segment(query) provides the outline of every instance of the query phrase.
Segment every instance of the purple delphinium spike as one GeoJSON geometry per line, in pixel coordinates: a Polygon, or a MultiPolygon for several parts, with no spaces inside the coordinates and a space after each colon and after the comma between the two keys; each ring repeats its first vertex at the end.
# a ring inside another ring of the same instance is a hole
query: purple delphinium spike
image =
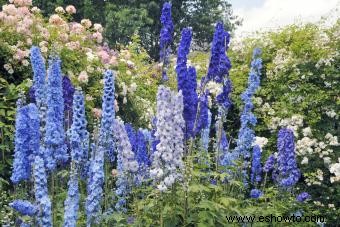
{"type": "Polygon", "coordinates": [[[100,130],[99,137],[99,144],[105,149],[105,153],[108,157],[111,162],[115,161],[113,134],[113,124],[115,116],[114,99],[114,91],[115,93],[114,82],[115,76],[111,70],[107,70],[104,74],[104,87],[102,99],[102,114],[100,130]]]}
{"type": "Polygon", "coordinates": [[[199,112],[197,121],[195,129],[194,128],[195,133],[199,133],[200,131],[208,126],[208,114],[209,110],[208,103],[208,95],[209,93],[207,89],[204,93],[199,96],[199,103],[198,108],[199,106],[199,112]]]}
{"type": "Polygon", "coordinates": [[[8,205],[10,206],[17,211],[22,215],[32,216],[36,215],[37,211],[38,211],[37,207],[30,202],[25,200],[15,200],[8,205]]]}
{"type": "Polygon", "coordinates": [[[145,179],[147,179],[149,174],[147,170],[151,163],[148,155],[147,148],[147,141],[142,130],[140,129],[139,129],[136,134],[136,147],[134,151],[136,160],[138,164],[138,171],[135,178],[135,181],[137,185],[141,184],[145,179]]]}
{"type": "Polygon", "coordinates": [[[59,58],[55,58],[49,61],[49,71],[47,87],[47,104],[46,125],[45,146],[46,144],[45,153],[46,156],[54,157],[54,159],[48,158],[45,159],[47,170],[54,170],[57,163],[63,164],[67,162],[68,160],[67,146],[65,142],[64,121],[64,103],[62,85],[61,62],[59,58]]]}
{"type": "Polygon", "coordinates": [[[209,147],[210,135],[210,130],[212,118],[210,110],[208,108],[208,118],[207,125],[206,127],[202,129],[201,134],[201,141],[203,150],[207,152],[209,147]]]}
{"type": "Polygon", "coordinates": [[[172,41],[173,37],[174,27],[172,20],[171,13],[171,3],[167,2],[163,4],[163,6],[161,14],[161,18],[160,18],[162,26],[160,33],[160,62],[163,62],[162,79],[163,81],[167,81],[168,77],[166,71],[167,67],[169,63],[170,45],[172,41]]]}
{"type": "Polygon", "coordinates": [[[279,130],[278,137],[277,145],[278,151],[278,155],[277,159],[278,165],[277,172],[277,176],[276,180],[277,180],[279,185],[287,189],[293,187],[297,183],[299,179],[301,174],[296,162],[295,155],[295,151],[294,134],[292,130],[286,128],[279,130]]]}

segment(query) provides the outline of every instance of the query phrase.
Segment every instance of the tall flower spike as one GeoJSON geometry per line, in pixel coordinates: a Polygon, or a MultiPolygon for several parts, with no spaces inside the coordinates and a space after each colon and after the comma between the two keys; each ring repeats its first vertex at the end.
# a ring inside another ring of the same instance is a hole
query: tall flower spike
{"type": "Polygon", "coordinates": [[[11,181],[16,184],[23,180],[28,180],[30,176],[31,172],[31,165],[29,159],[30,152],[29,147],[29,140],[30,142],[29,133],[30,133],[29,128],[29,119],[28,115],[29,107],[25,105],[24,107],[18,108],[16,116],[15,133],[15,146],[13,166],[12,176],[11,177],[11,181]]]}
{"type": "Polygon", "coordinates": [[[223,26],[223,22],[218,22],[216,25],[211,50],[211,56],[207,75],[205,79],[208,81],[212,80],[218,83],[222,83],[224,80],[226,75],[228,75],[229,70],[231,67],[230,61],[226,55],[226,51],[227,45],[229,42],[229,37],[230,39],[229,33],[224,30],[223,26]]]}
{"type": "Polygon", "coordinates": [[[196,92],[197,87],[197,83],[196,79],[197,79],[196,71],[194,67],[187,67],[187,56],[189,53],[192,36],[192,31],[188,28],[183,28],[182,33],[180,44],[178,50],[177,64],[176,68],[178,89],[180,91],[181,89],[183,96],[183,101],[184,107],[183,116],[185,120],[186,124],[185,133],[186,131],[186,138],[193,137],[195,133],[193,132],[196,118],[198,100],[198,96],[196,92]]]}
{"type": "Polygon", "coordinates": [[[208,95],[209,91],[207,89],[204,93],[199,96],[199,106],[198,104],[199,110],[199,114],[196,125],[195,130],[194,128],[195,133],[199,133],[202,129],[207,127],[208,123],[208,114],[209,110],[208,103],[208,95]]]}
{"type": "Polygon", "coordinates": [[[54,170],[56,166],[56,162],[63,164],[67,162],[68,158],[67,150],[67,146],[65,142],[64,121],[64,103],[62,85],[61,63],[60,59],[56,58],[49,61],[49,71],[47,89],[47,106],[46,125],[46,129],[45,142],[46,146],[45,155],[48,156],[53,156],[55,160],[51,159],[45,159],[48,170],[54,170]]]}
{"type": "Polygon", "coordinates": [[[115,90],[114,85],[114,80],[115,78],[112,71],[109,70],[104,73],[104,88],[102,100],[102,115],[100,131],[99,138],[99,143],[105,150],[106,155],[107,155],[112,163],[115,159],[114,149],[113,132],[113,124],[115,116],[114,99],[114,94],[115,90]]]}
{"type": "Polygon", "coordinates": [[[86,128],[87,126],[87,122],[85,114],[85,103],[84,96],[81,90],[77,89],[74,94],[73,103],[73,116],[72,123],[71,127],[68,132],[69,136],[71,151],[71,156],[72,162],[76,165],[77,169],[81,170],[82,176],[85,178],[87,170],[87,164],[89,144],[89,134],[86,128]]]}
{"type": "Polygon", "coordinates": [[[142,183],[144,180],[148,178],[148,174],[147,170],[150,165],[150,162],[147,150],[147,146],[148,140],[141,129],[139,129],[136,134],[136,150],[134,151],[136,160],[138,163],[138,173],[137,171],[135,182],[138,184],[142,183]]]}
{"type": "Polygon", "coordinates": [[[255,185],[259,183],[260,183],[261,179],[262,179],[261,175],[262,171],[261,160],[261,150],[260,146],[256,145],[253,148],[252,162],[251,171],[251,182],[255,185]]]}
{"type": "Polygon", "coordinates": [[[158,90],[157,99],[157,130],[155,134],[157,139],[160,141],[156,146],[156,150],[153,154],[152,167],[150,175],[158,185],[157,186],[158,190],[164,191],[173,184],[174,184],[176,179],[181,179],[182,175],[181,171],[183,170],[183,163],[182,159],[184,151],[184,133],[183,131],[185,124],[182,113],[183,113],[183,98],[181,91],[177,94],[170,91],[170,89],[163,86],[160,86],[158,90]]]}
{"type": "Polygon", "coordinates": [[[45,84],[46,74],[46,68],[44,58],[43,58],[39,48],[33,45],[30,51],[30,57],[32,66],[33,74],[33,85],[34,95],[36,100],[37,106],[39,109],[45,104],[46,94],[45,84]]]}
{"type": "Polygon", "coordinates": [[[248,86],[246,90],[242,93],[241,98],[244,104],[243,111],[241,115],[241,127],[239,133],[238,132],[237,146],[235,149],[236,152],[246,158],[250,158],[250,152],[254,138],[254,130],[250,127],[256,125],[256,119],[255,115],[251,112],[253,108],[252,97],[258,88],[260,84],[260,78],[262,65],[262,61],[259,56],[261,52],[259,49],[254,49],[253,60],[251,64],[251,68],[248,81],[248,86]]]}
{"type": "Polygon", "coordinates": [[[210,134],[211,121],[212,119],[210,118],[212,118],[210,110],[208,110],[208,119],[207,126],[202,130],[201,134],[201,138],[202,148],[205,150],[203,151],[208,151],[210,136],[209,138],[210,134]]]}
{"type": "Polygon", "coordinates": [[[33,104],[29,104],[18,109],[16,120],[15,146],[15,151],[13,165],[13,171],[11,179],[13,183],[18,183],[22,180],[28,180],[31,174],[31,164],[33,161],[33,155],[38,155],[40,150],[39,146],[40,140],[40,126],[39,113],[37,107],[33,104]]]}
{"type": "Polygon", "coordinates": [[[39,213],[38,214],[38,220],[39,226],[50,227],[52,227],[52,219],[51,202],[48,196],[47,179],[46,173],[45,171],[44,160],[39,156],[35,156],[34,163],[34,167],[33,171],[34,177],[34,185],[36,202],[38,206],[39,213]]]}
{"type": "Polygon", "coordinates": [[[128,178],[133,175],[138,169],[138,164],[136,160],[129,140],[128,135],[125,129],[123,122],[119,121],[120,120],[115,120],[114,128],[117,144],[117,152],[118,150],[117,162],[118,178],[116,184],[117,186],[116,193],[118,197],[118,201],[115,207],[119,211],[125,212],[126,210],[125,206],[126,200],[132,185],[130,185],[132,181],[128,178]]]}
{"type": "Polygon", "coordinates": [[[169,63],[170,45],[172,41],[173,37],[174,27],[172,20],[171,13],[171,3],[167,2],[163,5],[161,16],[161,21],[162,27],[160,33],[160,61],[163,63],[162,78],[163,81],[167,81],[168,79],[166,71],[169,63]]]}
{"type": "Polygon", "coordinates": [[[75,169],[73,169],[71,173],[70,178],[68,184],[68,190],[67,197],[64,203],[65,207],[64,218],[64,227],[75,227],[77,222],[78,217],[79,203],[80,197],[79,190],[78,177],[75,169]]]}
{"type": "Polygon", "coordinates": [[[288,189],[295,185],[299,179],[301,174],[296,162],[295,156],[295,152],[294,133],[289,129],[284,128],[279,131],[278,136],[277,146],[278,150],[278,159],[277,157],[278,167],[277,171],[279,176],[276,178],[280,186],[288,189]]]}
{"type": "Polygon", "coordinates": [[[68,76],[63,76],[62,82],[63,92],[64,103],[65,117],[65,123],[67,128],[69,128],[72,123],[72,111],[73,97],[75,90],[74,86],[73,86],[71,81],[68,76]]]}
{"type": "Polygon", "coordinates": [[[101,202],[103,190],[104,176],[104,149],[100,146],[95,147],[94,143],[91,147],[92,152],[89,169],[89,175],[87,183],[87,193],[88,193],[85,206],[87,218],[87,226],[91,226],[97,219],[96,218],[101,211],[101,202]]]}

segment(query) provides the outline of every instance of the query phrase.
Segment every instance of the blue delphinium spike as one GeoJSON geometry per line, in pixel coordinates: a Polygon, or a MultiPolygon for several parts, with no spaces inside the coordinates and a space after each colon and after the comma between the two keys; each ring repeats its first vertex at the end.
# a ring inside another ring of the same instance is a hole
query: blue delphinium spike
{"type": "Polygon", "coordinates": [[[199,114],[196,125],[195,129],[195,133],[199,133],[202,129],[207,127],[208,123],[208,113],[209,109],[208,104],[208,96],[209,92],[207,89],[204,93],[199,96],[199,106],[198,104],[199,110],[199,114]]]}
{"type": "Polygon", "coordinates": [[[229,70],[231,67],[230,61],[226,55],[226,51],[227,45],[229,42],[229,33],[224,30],[222,22],[218,22],[216,25],[211,50],[211,56],[207,75],[205,79],[207,81],[213,80],[214,81],[218,83],[222,83],[224,80],[226,75],[228,75],[229,70]]]}
{"type": "Polygon", "coordinates": [[[196,92],[197,87],[197,83],[196,79],[197,79],[196,71],[194,67],[187,67],[187,56],[189,53],[192,36],[192,32],[190,28],[183,28],[182,33],[180,44],[178,50],[176,71],[177,75],[177,85],[179,91],[181,90],[183,95],[183,99],[184,107],[183,116],[185,120],[186,124],[186,138],[194,137],[195,133],[193,132],[195,124],[197,111],[198,100],[198,96],[196,92]]]}
{"type": "Polygon", "coordinates": [[[114,99],[114,94],[115,90],[114,85],[114,80],[115,78],[112,71],[109,70],[104,73],[104,87],[102,99],[102,114],[100,130],[99,137],[99,144],[105,149],[105,153],[112,163],[115,160],[113,134],[113,124],[115,116],[114,99]]]}
{"type": "Polygon", "coordinates": [[[280,186],[288,189],[294,186],[298,181],[301,175],[300,171],[298,168],[295,157],[295,151],[294,134],[292,130],[284,128],[279,131],[278,136],[277,146],[278,150],[278,158],[277,156],[278,167],[277,171],[278,175],[277,180],[280,186]]]}
{"type": "Polygon", "coordinates": [[[45,163],[48,170],[54,170],[56,166],[56,162],[63,164],[67,162],[68,160],[67,146],[65,142],[64,121],[64,103],[62,85],[61,62],[59,58],[55,58],[49,61],[49,71],[47,87],[47,104],[46,125],[45,146],[46,144],[45,152],[45,163]],[[48,158],[47,156],[54,157],[54,159],[48,158]]]}
{"type": "Polygon", "coordinates": [[[25,200],[15,200],[9,204],[11,207],[17,211],[22,215],[32,216],[36,215],[37,211],[38,211],[37,207],[30,202],[25,200]]]}
{"type": "Polygon", "coordinates": [[[260,183],[261,179],[262,179],[261,175],[262,171],[261,160],[261,148],[257,145],[256,144],[253,148],[252,162],[251,169],[251,176],[250,178],[251,182],[255,185],[259,183],[260,183]]]}
{"type": "Polygon", "coordinates": [[[162,78],[163,82],[168,80],[167,72],[166,72],[168,64],[169,64],[170,46],[171,43],[173,38],[174,26],[172,21],[171,12],[171,3],[167,2],[163,5],[161,16],[161,21],[162,27],[160,33],[160,62],[163,62],[162,78]]]}
{"type": "Polygon", "coordinates": [[[46,75],[46,68],[44,59],[42,56],[39,48],[33,45],[30,51],[30,57],[33,73],[33,85],[34,95],[37,105],[39,109],[46,103],[46,87],[45,83],[46,75]]]}
{"type": "Polygon", "coordinates": [[[202,130],[201,135],[201,139],[202,147],[204,151],[208,151],[209,143],[210,139],[210,135],[211,119],[212,121],[211,116],[212,118],[210,110],[208,110],[208,119],[207,126],[202,130]]]}
{"type": "Polygon", "coordinates": [[[310,194],[306,192],[303,192],[299,194],[296,198],[297,201],[302,202],[303,202],[311,198],[311,195],[310,194]]]}
{"type": "Polygon", "coordinates": [[[31,165],[29,161],[29,157],[30,153],[29,148],[29,124],[28,126],[29,120],[28,115],[29,107],[25,106],[18,109],[16,114],[15,137],[15,149],[14,154],[13,169],[11,179],[12,182],[16,184],[23,180],[28,180],[30,176],[31,172],[31,165]]]}
{"type": "Polygon", "coordinates": [[[14,184],[18,183],[22,180],[28,180],[31,175],[31,165],[33,161],[33,155],[39,154],[40,148],[39,149],[40,139],[40,126],[39,113],[37,107],[33,104],[28,104],[28,105],[18,108],[16,118],[15,148],[15,151],[13,165],[13,170],[11,179],[14,184]]]}
{"type": "Polygon", "coordinates": [[[71,149],[71,157],[72,161],[81,172],[82,177],[86,177],[87,168],[87,164],[89,144],[89,134],[87,130],[87,122],[85,114],[85,103],[84,96],[81,90],[77,89],[74,94],[73,103],[73,116],[72,123],[71,127],[68,132],[69,136],[69,141],[71,149]]]}
{"type": "Polygon", "coordinates": [[[75,168],[71,173],[70,178],[68,184],[68,188],[67,197],[64,203],[65,207],[64,218],[64,227],[75,227],[77,223],[78,216],[79,204],[80,197],[79,188],[78,178],[75,168]]]}
{"type": "Polygon", "coordinates": [[[251,64],[251,68],[248,81],[248,86],[246,90],[242,93],[241,98],[244,104],[243,111],[241,115],[241,127],[239,133],[238,132],[237,146],[234,150],[246,158],[250,158],[250,151],[255,137],[254,130],[250,127],[256,125],[256,119],[255,115],[251,112],[253,108],[252,97],[258,88],[260,84],[260,77],[261,73],[260,71],[262,67],[262,62],[258,54],[258,50],[254,50],[253,60],[251,64]]]}
{"type": "Polygon", "coordinates": [[[64,103],[65,119],[65,125],[68,129],[72,123],[72,111],[73,97],[75,90],[74,86],[73,86],[71,81],[68,76],[63,76],[62,82],[63,92],[64,103]]]}
{"type": "Polygon", "coordinates": [[[96,146],[92,145],[91,148],[92,152],[89,169],[89,176],[87,182],[87,192],[88,194],[86,200],[85,207],[87,218],[87,226],[91,226],[97,219],[98,214],[101,212],[101,202],[103,190],[104,176],[104,148],[100,146],[96,146]]]}
{"type": "Polygon", "coordinates": [[[117,158],[117,162],[118,178],[116,184],[117,190],[116,188],[116,193],[118,197],[118,201],[114,207],[119,211],[126,212],[125,204],[129,193],[131,189],[131,178],[138,170],[138,163],[135,158],[134,152],[132,151],[132,147],[130,143],[129,138],[124,126],[123,121],[115,120],[114,128],[117,145],[117,149],[118,153],[117,158]]]}
{"type": "Polygon", "coordinates": [[[34,167],[33,169],[35,196],[39,212],[38,213],[38,222],[40,226],[52,227],[52,219],[51,202],[48,196],[47,179],[46,173],[45,171],[44,160],[38,155],[36,155],[34,161],[34,167]]]}

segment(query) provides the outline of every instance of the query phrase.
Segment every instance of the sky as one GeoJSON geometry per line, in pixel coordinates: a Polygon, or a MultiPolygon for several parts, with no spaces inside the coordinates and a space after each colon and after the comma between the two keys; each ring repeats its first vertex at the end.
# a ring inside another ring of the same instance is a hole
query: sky
{"type": "Polygon", "coordinates": [[[233,6],[234,13],[243,19],[243,25],[236,30],[236,35],[243,36],[253,31],[264,30],[281,27],[296,22],[315,22],[320,20],[322,16],[325,16],[330,14],[340,16],[340,0],[228,0],[233,6]]]}

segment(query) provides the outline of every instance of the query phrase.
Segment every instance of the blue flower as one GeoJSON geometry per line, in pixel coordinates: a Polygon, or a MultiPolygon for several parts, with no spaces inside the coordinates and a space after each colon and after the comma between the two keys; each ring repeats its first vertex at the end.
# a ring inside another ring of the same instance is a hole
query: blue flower
{"type": "Polygon", "coordinates": [[[252,162],[251,169],[251,181],[254,185],[258,184],[261,180],[262,179],[261,175],[262,171],[261,160],[261,148],[257,145],[256,144],[253,148],[252,162]]]}
{"type": "Polygon", "coordinates": [[[205,79],[208,81],[213,80],[218,83],[222,83],[228,74],[231,67],[230,61],[226,55],[227,44],[229,43],[229,39],[230,39],[229,33],[224,30],[222,22],[218,22],[216,25],[211,50],[211,56],[207,75],[205,79]]]}
{"type": "Polygon", "coordinates": [[[46,73],[46,68],[45,63],[39,48],[33,45],[30,51],[30,57],[33,73],[33,84],[34,96],[36,100],[37,106],[40,109],[46,102],[46,87],[45,83],[46,73]]]}
{"type": "Polygon", "coordinates": [[[250,197],[253,198],[257,199],[261,197],[263,194],[263,192],[261,190],[257,189],[252,189],[250,193],[250,197]]]}
{"type": "Polygon", "coordinates": [[[278,152],[277,163],[278,161],[277,176],[277,180],[280,186],[285,188],[289,188],[293,186],[297,183],[299,179],[301,174],[296,162],[295,155],[295,151],[294,134],[292,130],[285,128],[279,131],[277,144],[278,152]]]}
{"type": "Polygon", "coordinates": [[[306,201],[306,200],[311,198],[311,195],[310,194],[306,192],[303,192],[299,194],[296,198],[297,201],[302,202],[306,201]]]}
{"type": "MultiPolygon", "coordinates": [[[[125,207],[125,202],[131,189],[131,180],[129,180],[129,177],[134,175],[138,170],[138,162],[136,161],[134,152],[132,151],[132,147],[127,133],[124,126],[123,122],[116,120],[114,125],[114,129],[117,143],[117,149],[118,153],[117,158],[117,162],[118,178],[116,184],[117,190],[116,188],[116,193],[118,197],[118,201],[116,205],[116,209],[124,212],[126,211],[125,207]]],[[[130,129],[130,133],[134,133],[132,127],[130,129]]],[[[135,141],[135,136],[134,139],[135,141]]]]}
{"type": "Polygon", "coordinates": [[[163,63],[162,78],[163,81],[167,81],[168,77],[166,71],[169,63],[170,47],[173,38],[174,26],[172,21],[171,12],[171,3],[166,2],[163,6],[161,16],[161,21],[162,27],[160,33],[160,61],[163,63]]]}
{"type": "Polygon", "coordinates": [[[263,171],[267,173],[274,169],[275,161],[276,160],[274,155],[272,153],[268,158],[266,162],[265,163],[264,168],[263,166],[263,171]]]}
{"type": "Polygon", "coordinates": [[[13,170],[12,174],[11,179],[14,184],[18,183],[22,180],[28,180],[31,175],[31,164],[33,161],[33,155],[38,155],[40,150],[40,124],[39,113],[37,108],[34,104],[31,104],[18,108],[16,118],[15,146],[15,151],[13,165],[13,170]]]}
{"type": "Polygon", "coordinates": [[[64,203],[65,207],[64,216],[64,227],[72,227],[76,226],[78,217],[79,204],[80,196],[79,191],[78,178],[76,172],[76,170],[72,170],[75,172],[71,172],[70,178],[68,184],[68,190],[67,197],[64,203]]]}
{"type": "Polygon", "coordinates": [[[34,174],[34,186],[36,202],[38,207],[39,212],[38,215],[38,222],[41,226],[52,227],[52,213],[51,202],[48,196],[47,179],[46,173],[45,171],[44,160],[38,155],[39,156],[35,156],[34,163],[33,176],[34,174]]]}
{"type": "Polygon", "coordinates": [[[104,88],[102,100],[102,117],[101,122],[99,139],[99,143],[105,150],[105,152],[111,162],[115,161],[113,134],[113,124],[115,116],[114,99],[114,91],[115,93],[114,82],[115,77],[112,71],[108,70],[104,74],[104,88]]]}
{"type": "Polygon", "coordinates": [[[27,180],[30,178],[31,170],[31,164],[29,160],[30,152],[29,145],[30,139],[29,134],[30,134],[28,113],[29,111],[29,106],[23,106],[25,107],[18,108],[16,116],[15,130],[15,149],[14,154],[13,169],[11,179],[12,182],[16,184],[23,180],[27,180]]]}
{"type": "Polygon", "coordinates": [[[84,177],[86,176],[89,144],[89,134],[86,128],[87,126],[87,122],[85,114],[85,105],[84,96],[81,90],[77,89],[74,94],[73,103],[73,116],[72,123],[71,127],[68,132],[71,151],[71,158],[74,163],[82,172],[82,176],[84,177]]]}
{"type": "Polygon", "coordinates": [[[254,134],[254,130],[250,127],[256,125],[256,119],[255,115],[251,112],[253,108],[252,97],[258,88],[260,84],[260,77],[261,73],[260,71],[262,67],[261,60],[258,55],[259,50],[255,49],[252,62],[248,80],[248,86],[246,90],[242,93],[241,98],[244,104],[243,111],[241,115],[241,127],[238,134],[237,145],[235,151],[241,155],[246,159],[250,157],[250,152],[255,135],[254,134]]]}
{"type": "Polygon", "coordinates": [[[30,202],[25,200],[15,200],[9,204],[12,208],[19,212],[21,215],[34,216],[37,212],[38,211],[37,207],[30,202]]]}
{"type": "Polygon", "coordinates": [[[87,192],[88,194],[86,200],[85,207],[87,218],[87,226],[91,226],[92,223],[97,220],[97,217],[101,210],[101,202],[103,190],[104,176],[104,148],[99,145],[97,147],[93,144],[91,147],[92,152],[90,161],[89,172],[89,176],[87,182],[87,192]]]}
{"type": "Polygon", "coordinates": [[[209,147],[210,135],[211,119],[212,121],[211,116],[212,118],[210,110],[208,110],[208,118],[207,125],[206,127],[202,129],[201,134],[201,141],[203,150],[207,152],[209,147]]]}
{"type": "Polygon", "coordinates": [[[222,91],[218,96],[217,94],[216,100],[218,104],[226,110],[227,110],[231,107],[232,103],[231,99],[230,98],[230,94],[232,90],[232,87],[231,82],[229,78],[226,78],[223,85],[222,91]]]}
{"type": "Polygon", "coordinates": [[[46,144],[45,154],[46,159],[44,160],[48,163],[45,163],[48,170],[54,170],[56,166],[56,162],[63,164],[67,162],[68,160],[67,146],[65,142],[64,121],[64,103],[62,85],[61,62],[59,58],[55,58],[49,61],[49,71],[47,89],[47,104],[46,125],[45,146],[46,144]],[[48,156],[54,157],[54,159],[46,157],[48,156]]]}
{"type": "Polygon", "coordinates": [[[198,106],[199,112],[196,127],[194,130],[195,130],[195,133],[199,133],[200,131],[208,126],[208,114],[209,110],[208,103],[208,95],[209,93],[207,89],[204,93],[199,96],[199,102],[198,106]]]}

